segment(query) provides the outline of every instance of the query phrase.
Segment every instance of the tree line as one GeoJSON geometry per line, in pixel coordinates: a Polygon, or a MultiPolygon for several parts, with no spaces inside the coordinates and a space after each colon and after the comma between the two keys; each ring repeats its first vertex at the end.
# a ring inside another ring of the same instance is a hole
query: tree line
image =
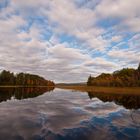
{"type": "Polygon", "coordinates": [[[116,71],[111,74],[105,73],[103,73],[96,77],[89,76],[87,83],[88,86],[106,86],[111,87],[109,86],[116,87],[139,87],[140,85],[140,63],[137,69],[129,68],[124,68],[120,70],[116,71]]]}
{"type": "Polygon", "coordinates": [[[44,79],[44,78],[37,75],[26,73],[21,73],[15,74],[9,71],[3,70],[0,74],[0,83],[1,87],[3,85],[11,85],[26,86],[54,86],[54,82],[53,82],[49,80],[44,79]]]}

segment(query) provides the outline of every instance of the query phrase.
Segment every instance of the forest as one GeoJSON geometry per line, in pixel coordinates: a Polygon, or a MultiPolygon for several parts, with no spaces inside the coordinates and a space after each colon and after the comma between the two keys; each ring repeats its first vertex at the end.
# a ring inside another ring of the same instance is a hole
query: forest
{"type": "Polygon", "coordinates": [[[54,82],[53,82],[49,80],[44,79],[44,78],[37,75],[26,73],[19,73],[15,74],[9,71],[3,70],[0,74],[0,86],[8,86],[6,85],[11,86],[54,86],[54,82]]]}
{"type": "Polygon", "coordinates": [[[140,63],[137,69],[129,68],[124,68],[120,70],[116,71],[111,74],[107,73],[103,73],[96,77],[89,76],[87,83],[88,86],[99,86],[116,87],[140,87],[140,63]]]}

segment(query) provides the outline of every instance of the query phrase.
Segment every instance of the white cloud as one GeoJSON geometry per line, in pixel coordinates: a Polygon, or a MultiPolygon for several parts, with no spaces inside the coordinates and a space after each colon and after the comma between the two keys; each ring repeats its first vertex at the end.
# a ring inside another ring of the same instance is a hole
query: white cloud
{"type": "Polygon", "coordinates": [[[59,0],[61,1],[54,1],[50,3],[49,7],[51,7],[49,10],[43,9],[42,12],[44,15],[48,17],[48,19],[53,23],[51,24],[55,23],[56,26],[54,27],[56,32],[60,33],[66,33],[75,37],[81,41],[83,41],[87,47],[91,47],[91,48],[99,51],[103,51],[109,45],[107,41],[102,38],[101,34],[105,31],[101,28],[95,26],[97,19],[97,18],[93,10],[85,8],[77,8],[73,1],[63,0],[59,0]]]}
{"type": "Polygon", "coordinates": [[[53,56],[52,57],[63,59],[64,59],[72,61],[73,60],[74,61],[79,60],[83,60],[88,58],[85,58],[89,56],[83,55],[80,51],[80,50],[72,48],[70,48],[69,49],[68,44],[58,44],[54,46],[49,49],[49,53],[53,56]]]}
{"type": "Polygon", "coordinates": [[[139,28],[140,20],[140,4],[139,0],[134,0],[133,2],[130,0],[101,0],[97,1],[89,0],[91,1],[68,0],[50,1],[42,0],[38,1],[30,0],[27,1],[23,0],[11,0],[9,4],[1,9],[0,16],[0,67],[14,71],[21,71],[35,73],[43,76],[47,78],[61,82],[71,82],[86,81],[89,74],[96,75],[102,72],[111,72],[121,67],[126,64],[134,66],[140,61],[140,49],[139,45],[140,35],[140,26],[139,28]],[[118,21],[116,23],[112,23],[114,19],[118,21]],[[125,33],[131,34],[129,36],[125,33]]]}
{"type": "Polygon", "coordinates": [[[120,36],[113,36],[111,39],[112,42],[120,42],[122,39],[122,37],[120,36]]]}
{"type": "Polygon", "coordinates": [[[123,61],[127,63],[125,64],[130,64],[128,63],[132,64],[135,63],[133,64],[138,64],[140,60],[140,52],[136,51],[138,50],[125,49],[121,50],[123,49],[120,50],[114,49],[108,52],[108,54],[109,56],[120,61],[123,61]]]}
{"type": "Polygon", "coordinates": [[[126,19],[124,22],[124,23],[128,28],[129,30],[137,33],[138,32],[140,32],[140,25],[139,27],[140,23],[140,14],[139,17],[137,17],[130,19],[126,19]]]}
{"type": "Polygon", "coordinates": [[[117,26],[127,27],[127,31],[128,29],[135,32],[136,32],[140,31],[140,29],[138,25],[140,18],[140,1],[138,0],[133,0],[133,2],[130,0],[114,0],[116,1],[112,0],[103,0],[96,8],[96,14],[100,17],[104,19],[104,18],[108,19],[106,18],[111,18],[120,20],[119,26],[118,24],[117,26]]]}
{"type": "Polygon", "coordinates": [[[137,35],[132,36],[129,40],[121,42],[121,43],[117,45],[119,46],[116,46],[111,50],[108,52],[108,54],[110,57],[115,59],[119,61],[120,62],[124,62],[126,66],[127,65],[137,66],[140,61],[140,45],[139,47],[140,40],[139,42],[140,38],[140,34],[135,34],[137,35]],[[121,48],[121,46],[123,46],[126,48],[121,48]],[[126,47],[127,46],[129,47],[126,47]]]}
{"type": "Polygon", "coordinates": [[[126,18],[129,17],[133,17],[139,15],[140,8],[139,10],[140,3],[139,0],[133,0],[133,4],[131,0],[122,0],[124,1],[118,0],[102,0],[102,2],[97,5],[96,10],[99,15],[106,18],[107,17],[122,17],[126,18]]]}

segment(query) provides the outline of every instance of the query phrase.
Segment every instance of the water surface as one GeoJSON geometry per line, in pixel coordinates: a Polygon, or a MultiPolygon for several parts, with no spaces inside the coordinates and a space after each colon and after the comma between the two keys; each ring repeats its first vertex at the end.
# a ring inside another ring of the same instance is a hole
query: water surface
{"type": "Polygon", "coordinates": [[[120,95],[115,96],[111,95],[96,94],[93,92],[86,93],[60,89],[54,89],[21,88],[11,89],[0,89],[0,140],[140,140],[140,96],[120,95]]]}

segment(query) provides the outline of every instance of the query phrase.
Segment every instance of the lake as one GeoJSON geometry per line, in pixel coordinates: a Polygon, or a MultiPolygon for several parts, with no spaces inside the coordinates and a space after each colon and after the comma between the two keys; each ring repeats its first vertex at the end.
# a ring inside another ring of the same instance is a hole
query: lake
{"type": "Polygon", "coordinates": [[[0,88],[0,140],[140,140],[140,95],[123,95],[119,94],[115,95],[111,94],[106,94],[90,92],[83,92],[71,90],[64,89],[42,88],[0,88]]]}

